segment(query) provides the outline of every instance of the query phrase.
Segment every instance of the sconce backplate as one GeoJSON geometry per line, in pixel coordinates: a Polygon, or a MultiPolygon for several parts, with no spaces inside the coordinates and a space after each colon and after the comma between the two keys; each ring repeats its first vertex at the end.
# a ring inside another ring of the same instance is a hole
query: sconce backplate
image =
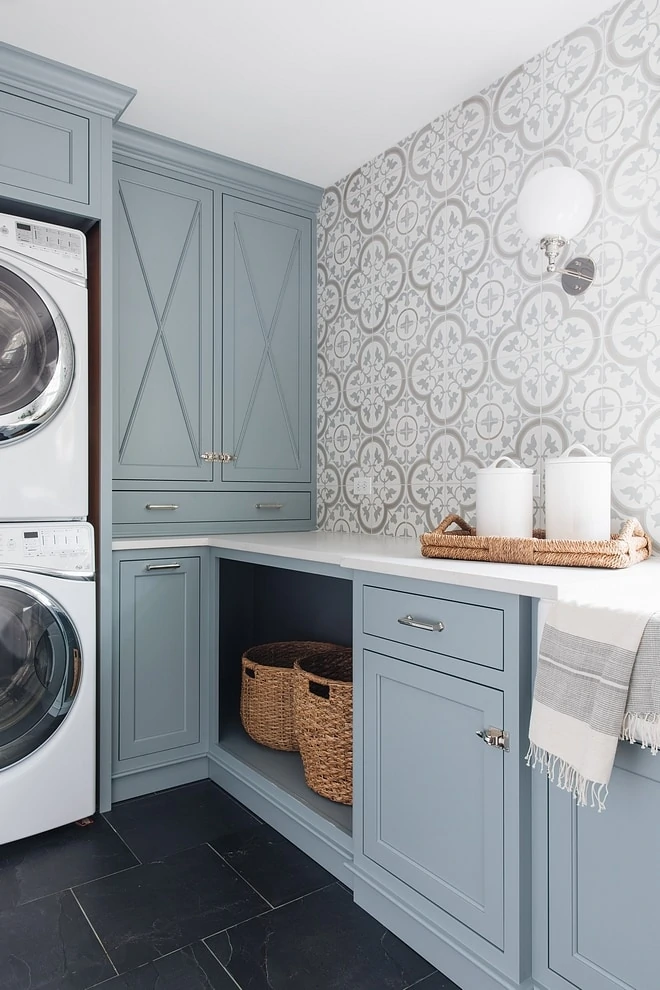
{"type": "Polygon", "coordinates": [[[593,262],[590,258],[576,257],[571,260],[562,271],[561,280],[562,286],[566,293],[574,296],[582,294],[589,288],[593,281],[595,273],[595,267],[593,262]]]}

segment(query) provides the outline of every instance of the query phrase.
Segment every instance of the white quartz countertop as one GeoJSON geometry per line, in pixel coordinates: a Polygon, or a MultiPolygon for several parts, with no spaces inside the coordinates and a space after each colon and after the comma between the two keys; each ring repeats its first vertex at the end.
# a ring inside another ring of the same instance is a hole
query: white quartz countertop
{"type": "Polygon", "coordinates": [[[112,542],[113,550],[179,549],[204,546],[328,564],[355,570],[445,583],[465,587],[504,592],[551,600],[609,600],[622,607],[641,598],[653,600],[657,597],[657,607],[660,612],[660,556],[628,569],[611,571],[603,569],[553,567],[422,558],[418,540],[399,538],[314,531],[310,532],[233,534],[167,538],[118,539],[112,542]]]}

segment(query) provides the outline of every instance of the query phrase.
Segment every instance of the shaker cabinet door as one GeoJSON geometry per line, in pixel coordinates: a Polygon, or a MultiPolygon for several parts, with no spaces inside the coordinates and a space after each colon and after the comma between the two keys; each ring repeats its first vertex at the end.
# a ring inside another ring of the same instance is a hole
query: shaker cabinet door
{"type": "Polygon", "coordinates": [[[121,481],[199,482],[213,484],[213,465],[200,458],[201,453],[213,450],[214,407],[213,402],[213,193],[203,187],[133,167],[115,164],[115,449],[114,478],[121,481]]]}
{"type": "Polygon", "coordinates": [[[200,742],[200,559],[194,556],[169,559],[124,560],[119,565],[118,660],[116,705],[118,722],[116,759],[120,761],[160,753],[200,742]]]}
{"type": "Polygon", "coordinates": [[[504,751],[486,746],[476,733],[489,725],[502,727],[503,699],[502,692],[376,653],[364,651],[364,854],[436,905],[498,947],[503,946],[504,844],[504,751]]]}
{"type": "Polygon", "coordinates": [[[221,466],[223,482],[283,483],[311,482],[311,350],[312,346],[311,253],[311,221],[305,217],[227,196],[223,197],[223,450],[234,458],[221,466]]]}
{"type": "Polygon", "coordinates": [[[87,117],[4,92],[0,92],[0,185],[4,193],[12,198],[34,202],[49,196],[72,203],[88,204],[90,200],[90,123],[87,117]]]}
{"type": "Polygon", "coordinates": [[[658,850],[657,824],[660,819],[660,759],[638,747],[620,743],[610,784],[606,808],[600,815],[593,808],[578,808],[570,795],[550,784],[548,789],[549,969],[582,990],[657,990],[660,983],[657,926],[658,850]]]}

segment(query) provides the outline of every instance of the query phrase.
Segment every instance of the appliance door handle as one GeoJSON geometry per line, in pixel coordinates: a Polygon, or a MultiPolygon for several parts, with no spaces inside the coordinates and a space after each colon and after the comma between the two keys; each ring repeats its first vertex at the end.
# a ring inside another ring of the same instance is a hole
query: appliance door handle
{"type": "Polygon", "coordinates": [[[147,564],[145,569],[148,571],[171,570],[177,569],[181,567],[181,563],[177,562],[172,563],[156,564],[147,564]]]}
{"type": "Polygon", "coordinates": [[[410,615],[398,618],[398,623],[415,629],[432,632],[442,632],[445,627],[441,621],[435,622],[427,622],[415,619],[410,615]]]}
{"type": "Polygon", "coordinates": [[[145,506],[146,510],[153,511],[162,511],[167,510],[171,511],[179,509],[179,504],[161,504],[147,503],[145,506]]]}

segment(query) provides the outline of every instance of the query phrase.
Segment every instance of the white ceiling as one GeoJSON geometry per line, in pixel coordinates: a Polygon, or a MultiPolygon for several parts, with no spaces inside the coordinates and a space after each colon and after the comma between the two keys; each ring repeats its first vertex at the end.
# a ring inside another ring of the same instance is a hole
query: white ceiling
{"type": "Polygon", "coordinates": [[[323,186],[339,178],[611,5],[609,0],[338,0],[87,0],[0,0],[1,40],[135,87],[138,92],[123,121],[323,186]]]}

